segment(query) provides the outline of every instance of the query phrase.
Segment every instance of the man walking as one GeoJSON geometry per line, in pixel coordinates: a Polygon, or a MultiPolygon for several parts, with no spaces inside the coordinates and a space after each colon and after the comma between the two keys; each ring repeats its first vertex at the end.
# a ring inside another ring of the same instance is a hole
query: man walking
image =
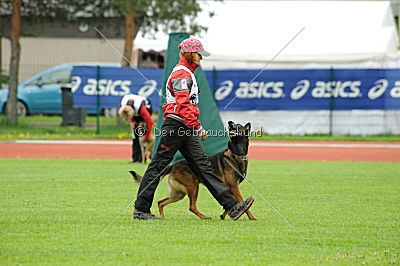
{"type": "Polygon", "coordinates": [[[139,188],[132,218],[145,220],[152,219],[162,219],[153,215],[150,211],[156,189],[162,173],[171,162],[178,149],[188,162],[191,168],[217,201],[223,206],[232,220],[236,220],[249,209],[255,199],[251,197],[242,202],[238,202],[234,197],[228,187],[214,174],[211,163],[206,155],[198,137],[203,141],[207,138],[207,132],[201,125],[199,120],[200,112],[197,106],[199,91],[194,73],[203,57],[210,56],[209,52],[205,51],[200,41],[194,38],[188,38],[181,42],[179,46],[180,52],[180,60],[168,79],[166,86],[166,102],[163,106],[164,116],[165,120],[161,130],[161,139],[155,155],[148,167],[144,175],[139,188]]]}

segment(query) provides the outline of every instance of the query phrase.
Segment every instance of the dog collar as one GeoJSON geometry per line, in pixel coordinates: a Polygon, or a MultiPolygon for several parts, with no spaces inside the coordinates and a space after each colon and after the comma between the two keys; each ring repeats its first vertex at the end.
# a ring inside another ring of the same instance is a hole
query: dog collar
{"type": "Polygon", "coordinates": [[[238,158],[242,160],[247,161],[248,160],[248,156],[246,155],[238,155],[234,154],[231,150],[228,149],[235,158],[238,158]]]}

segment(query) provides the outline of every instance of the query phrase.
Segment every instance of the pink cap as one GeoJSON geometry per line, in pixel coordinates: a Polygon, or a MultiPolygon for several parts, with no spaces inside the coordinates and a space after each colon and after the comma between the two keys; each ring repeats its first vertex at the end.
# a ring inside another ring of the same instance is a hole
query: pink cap
{"type": "Polygon", "coordinates": [[[211,55],[208,51],[204,50],[202,43],[197,39],[195,38],[188,38],[184,40],[183,40],[178,47],[181,51],[182,52],[195,52],[200,54],[201,56],[206,57],[210,55],[211,55]]]}

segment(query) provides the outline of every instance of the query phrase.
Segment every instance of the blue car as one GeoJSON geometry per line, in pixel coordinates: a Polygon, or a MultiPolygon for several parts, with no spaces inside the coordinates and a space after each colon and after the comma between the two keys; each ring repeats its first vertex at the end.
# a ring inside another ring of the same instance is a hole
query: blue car
{"type": "MultiPolygon", "coordinates": [[[[49,114],[53,115],[62,114],[62,102],[61,87],[71,87],[71,75],[74,64],[66,64],[51,68],[31,77],[25,81],[19,84],[17,97],[18,101],[17,107],[19,116],[24,116],[32,114],[49,114]]],[[[4,114],[6,110],[7,99],[8,95],[8,88],[4,88],[0,90],[0,114],[4,114]]],[[[118,67],[118,64],[103,64],[100,66],[107,66],[118,67]]],[[[77,64],[74,66],[83,65],[101,65],[94,63],[88,64],[77,64]]]]}

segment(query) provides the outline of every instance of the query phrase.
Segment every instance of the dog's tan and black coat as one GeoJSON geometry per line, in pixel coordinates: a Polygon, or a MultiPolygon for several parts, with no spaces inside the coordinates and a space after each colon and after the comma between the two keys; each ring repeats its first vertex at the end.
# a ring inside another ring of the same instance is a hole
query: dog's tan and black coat
{"type": "MultiPolygon", "coordinates": [[[[138,194],[135,203],[135,210],[140,212],[149,213],[153,200],[155,191],[161,178],[168,173],[168,167],[172,161],[175,154],[178,150],[189,163],[190,167],[213,196],[225,210],[229,210],[239,202],[233,195],[227,185],[215,175],[210,161],[205,153],[195,130],[190,128],[180,120],[167,117],[161,129],[161,138],[154,157],[147,168],[139,187],[138,194]]],[[[188,193],[192,193],[190,189],[188,193]]],[[[190,195],[194,197],[198,195],[190,195]]]]}
{"type": "MultiPolygon", "coordinates": [[[[218,179],[225,183],[237,201],[244,201],[239,189],[239,184],[246,178],[248,164],[247,155],[249,143],[248,137],[250,132],[250,122],[244,126],[229,121],[229,134],[228,149],[208,157],[215,175],[218,179]]],[[[197,167],[193,167],[187,160],[181,160],[168,167],[162,174],[160,179],[169,174],[168,183],[169,196],[158,201],[158,206],[161,218],[164,218],[164,207],[169,204],[180,200],[186,195],[188,195],[190,202],[189,210],[198,216],[203,219],[210,219],[210,217],[206,216],[199,211],[196,205],[200,183],[204,184],[197,167]]],[[[130,171],[136,181],[141,182],[142,177],[133,171],[130,171]]],[[[257,219],[248,209],[246,213],[250,219],[257,219]]],[[[219,218],[224,219],[227,213],[225,211],[219,218]]]]}

